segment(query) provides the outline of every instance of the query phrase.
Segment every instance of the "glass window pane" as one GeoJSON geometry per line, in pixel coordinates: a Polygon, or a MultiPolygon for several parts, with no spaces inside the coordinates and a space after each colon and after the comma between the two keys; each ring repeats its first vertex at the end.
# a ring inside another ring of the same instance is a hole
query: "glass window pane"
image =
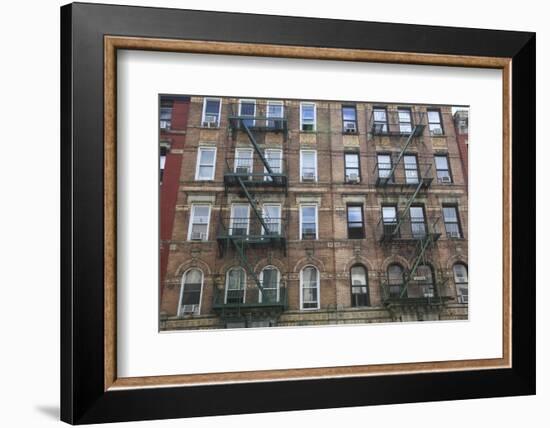
{"type": "Polygon", "coordinates": [[[440,122],[440,116],[438,111],[428,111],[428,119],[429,123],[434,123],[439,124],[440,122]]]}
{"type": "Polygon", "coordinates": [[[436,169],[441,170],[447,170],[448,168],[448,164],[447,157],[445,156],[435,156],[435,159],[436,169]]]}
{"type": "Polygon", "coordinates": [[[199,169],[199,178],[204,179],[209,179],[212,177],[213,173],[213,167],[209,166],[201,166],[199,169]]]}
{"type": "Polygon", "coordinates": [[[348,207],[348,222],[358,222],[362,223],[362,211],[361,207],[357,206],[350,206],[352,207],[348,207]]]}
{"type": "Polygon", "coordinates": [[[206,100],[206,102],[205,113],[211,115],[215,115],[217,116],[219,112],[220,100],[206,100]]]}
{"type": "Polygon", "coordinates": [[[382,208],[382,210],[384,222],[393,222],[397,221],[396,208],[387,206],[382,208]]]}
{"type": "Polygon", "coordinates": [[[240,113],[241,115],[250,116],[254,116],[255,114],[255,103],[251,102],[241,102],[240,107],[240,113]]]}
{"type": "Polygon", "coordinates": [[[205,149],[201,150],[201,157],[200,164],[203,165],[212,165],[214,161],[214,150],[203,150],[205,149]]]}
{"type": "Polygon", "coordinates": [[[421,207],[410,207],[410,216],[412,221],[423,221],[424,219],[424,215],[423,208],[421,207]]]}
{"type": "Polygon", "coordinates": [[[358,168],[359,164],[359,159],[358,155],[353,153],[354,154],[346,154],[345,157],[345,164],[346,168],[358,168]]]}
{"type": "Polygon", "coordinates": [[[269,117],[282,118],[283,116],[283,106],[282,104],[278,104],[272,103],[274,104],[268,104],[267,109],[267,114],[269,117]]]}
{"type": "Polygon", "coordinates": [[[346,121],[355,121],[356,119],[356,109],[353,107],[344,107],[342,108],[343,120],[346,121]]]}
{"type": "Polygon", "coordinates": [[[375,109],[374,112],[374,120],[378,122],[385,122],[386,120],[386,111],[381,109],[375,109]]]}
{"type": "Polygon", "coordinates": [[[302,119],[304,120],[313,121],[314,117],[314,105],[310,104],[302,104],[301,107],[302,115],[302,119]]]}
{"type": "Polygon", "coordinates": [[[411,114],[409,110],[401,109],[403,110],[398,110],[398,115],[400,123],[401,122],[411,122],[411,114]]]}
{"type": "Polygon", "coordinates": [[[302,162],[303,168],[315,168],[315,154],[311,152],[302,152],[302,162]]]}
{"type": "Polygon", "coordinates": [[[315,217],[316,211],[315,207],[302,207],[302,221],[305,222],[315,222],[315,217]]]}
{"type": "MultiPolygon", "coordinates": [[[[352,286],[362,286],[367,284],[366,271],[364,267],[360,266],[354,266],[351,270],[351,274],[352,286]]],[[[366,289],[365,287],[365,291],[366,293],[366,289]]]]}
{"type": "Polygon", "coordinates": [[[456,222],[457,220],[457,215],[456,208],[454,207],[444,207],[443,210],[444,218],[445,222],[456,222]]]}
{"type": "Polygon", "coordinates": [[[468,274],[465,265],[459,264],[455,264],[453,268],[454,276],[455,283],[467,283],[468,281],[468,274]]]}

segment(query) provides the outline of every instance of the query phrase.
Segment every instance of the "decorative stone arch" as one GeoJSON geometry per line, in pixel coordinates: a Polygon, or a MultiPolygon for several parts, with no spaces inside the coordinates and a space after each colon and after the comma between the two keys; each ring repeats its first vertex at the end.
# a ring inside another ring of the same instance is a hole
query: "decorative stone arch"
{"type": "Polygon", "coordinates": [[[311,255],[310,256],[300,259],[294,266],[292,272],[295,273],[300,273],[303,268],[304,267],[308,265],[312,265],[316,267],[319,271],[319,273],[326,272],[325,266],[323,262],[319,259],[311,255]]]}
{"type": "Polygon", "coordinates": [[[375,271],[374,267],[371,262],[367,259],[361,256],[356,256],[346,264],[342,273],[342,274],[347,275],[350,271],[353,266],[358,265],[362,265],[366,268],[369,273],[375,271]]]}
{"type": "Polygon", "coordinates": [[[190,269],[194,267],[200,269],[205,277],[210,276],[212,273],[210,268],[208,264],[200,259],[195,258],[187,261],[179,265],[176,270],[175,275],[176,279],[180,280],[185,272],[190,269]]]}
{"type": "Polygon", "coordinates": [[[266,257],[259,260],[254,267],[254,272],[256,272],[256,274],[260,274],[261,271],[267,266],[272,266],[276,267],[279,271],[281,275],[281,278],[284,274],[285,270],[285,264],[279,259],[274,257],[268,258],[266,257]]]}
{"type": "Polygon", "coordinates": [[[399,255],[392,255],[388,257],[382,262],[380,271],[385,274],[387,271],[388,267],[392,264],[398,264],[402,266],[404,270],[409,270],[410,266],[408,260],[403,257],[399,255]]]}
{"type": "Polygon", "coordinates": [[[468,261],[466,257],[461,254],[457,254],[452,256],[448,259],[446,264],[446,268],[448,272],[452,272],[453,266],[457,263],[461,263],[465,265],[468,269],[468,261]]]}

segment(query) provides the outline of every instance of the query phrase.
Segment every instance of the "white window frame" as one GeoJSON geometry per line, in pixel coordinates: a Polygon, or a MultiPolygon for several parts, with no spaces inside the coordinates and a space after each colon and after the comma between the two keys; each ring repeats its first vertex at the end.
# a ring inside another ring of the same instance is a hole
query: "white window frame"
{"type": "Polygon", "coordinates": [[[300,132],[315,132],[317,129],[317,114],[316,103],[312,102],[301,102],[300,105],[300,132]],[[304,123],[303,122],[303,114],[302,107],[307,105],[309,106],[313,106],[313,129],[310,131],[304,131],[303,128],[304,123]]]}
{"type": "MultiPolygon", "coordinates": [[[[234,203],[231,205],[230,218],[230,226],[229,224],[230,230],[229,228],[230,235],[233,235],[234,213],[234,211],[235,207],[240,206],[245,206],[247,210],[247,216],[246,214],[247,222],[246,236],[248,236],[250,232],[250,205],[245,203],[234,203]]],[[[235,235],[238,236],[240,235],[235,235]]]]}
{"type": "Polygon", "coordinates": [[[227,304],[227,294],[229,290],[228,287],[229,277],[229,273],[233,270],[241,270],[243,273],[243,297],[242,304],[246,303],[247,285],[247,274],[245,269],[241,267],[237,266],[235,266],[229,269],[228,269],[226,273],[226,277],[224,287],[225,288],[224,293],[224,304],[227,304]]]}
{"type": "Polygon", "coordinates": [[[211,97],[207,97],[203,99],[203,105],[201,119],[201,128],[205,122],[206,111],[206,107],[207,101],[219,101],[218,117],[217,121],[217,125],[218,129],[220,127],[221,117],[222,101],[223,103],[222,98],[211,97]]]}
{"type": "MultiPolygon", "coordinates": [[[[281,235],[282,225],[282,208],[281,204],[275,203],[267,203],[262,206],[262,214],[264,218],[265,219],[267,211],[266,208],[269,207],[277,207],[279,211],[278,224],[278,229],[277,233],[281,235]]],[[[263,227],[261,227],[261,234],[264,235],[265,231],[263,227]]]]}
{"type": "Polygon", "coordinates": [[[196,165],[195,180],[198,181],[213,181],[215,177],[216,168],[217,148],[215,147],[208,147],[204,146],[198,148],[197,155],[196,165]],[[214,155],[212,169],[212,176],[209,178],[200,178],[199,173],[200,173],[201,159],[201,155],[203,151],[207,151],[209,150],[214,151],[214,155]]]}
{"type": "Polygon", "coordinates": [[[208,216],[206,234],[206,239],[202,240],[204,241],[208,241],[210,223],[212,208],[210,204],[205,204],[202,203],[198,204],[192,204],[191,207],[189,217],[188,234],[187,241],[191,241],[192,230],[193,224],[193,220],[195,215],[194,211],[196,206],[197,207],[208,207],[208,216]]]}
{"type": "Polygon", "coordinates": [[[320,310],[320,302],[321,298],[320,291],[320,271],[316,266],[312,265],[306,265],[301,269],[300,274],[300,310],[307,311],[316,310],[320,310]],[[309,267],[311,267],[315,269],[317,273],[317,307],[313,308],[304,308],[303,305],[304,304],[303,299],[303,290],[304,292],[303,283],[303,276],[304,270],[309,267]]]}
{"type": "Polygon", "coordinates": [[[240,147],[235,149],[235,151],[234,172],[238,172],[237,171],[238,164],[237,159],[239,159],[239,154],[242,153],[249,153],[250,155],[249,160],[250,158],[250,170],[247,172],[251,174],[253,173],[254,159],[254,153],[252,148],[246,148],[240,147]]]}
{"type": "MultiPolygon", "coordinates": [[[[278,268],[272,265],[268,265],[264,267],[260,273],[260,277],[259,278],[262,284],[262,289],[263,287],[263,282],[264,270],[268,269],[272,269],[276,271],[277,272],[276,293],[276,303],[280,302],[280,282],[281,276],[280,272],[278,268]]],[[[259,299],[259,303],[262,303],[263,295],[261,291],[259,295],[260,297],[259,299]]]]}
{"type": "Polygon", "coordinates": [[[182,317],[182,300],[185,284],[185,279],[188,272],[192,270],[196,270],[200,272],[201,276],[201,286],[198,311],[195,315],[200,315],[201,311],[204,283],[204,274],[202,270],[197,267],[192,267],[187,269],[182,276],[181,281],[180,293],[178,305],[178,317],[182,317]]]}
{"type": "Polygon", "coordinates": [[[318,205],[316,204],[310,203],[312,204],[301,204],[300,206],[299,219],[299,240],[303,240],[302,233],[302,221],[303,213],[302,209],[308,207],[314,207],[315,209],[315,234],[316,232],[315,240],[319,239],[319,234],[318,230],[319,226],[318,205]]]}
{"type": "Polygon", "coordinates": [[[284,103],[285,102],[281,101],[269,100],[271,101],[267,101],[266,108],[266,126],[269,126],[269,120],[272,119],[274,120],[279,119],[283,120],[284,116],[284,103]],[[269,111],[269,106],[280,106],[281,108],[281,115],[280,117],[276,116],[270,116],[269,111]]]}
{"type": "MultiPolygon", "coordinates": [[[[277,149],[269,148],[271,149],[266,149],[265,152],[264,156],[268,162],[269,164],[269,159],[271,157],[266,155],[269,153],[276,153],[278,154],[279,164],[279,171],[276,173],[282,174],[283,172],[283,150],[281,149],[277,149]]],[[[266,175],[265,177],[264,175],[264,181],[271,181],[272,177],[266,175]]],[[[268,170],[264,165],[264,174],[268,174],[268,170]]],[[[273,170],[273,166],[270,165],[272,168],[273,170]]]]}
{"type": "MultiPolygon", "coordinates": [[[[242,112],[242,103],[249,104],[253,104],[254,106],[254,112],[253,117],[256,117],[257,107],[256,100],[254,99],[239,99],[238,104],[238,113],[239,117],[241,116],[242,112]]],[[[248,120],[252,120],[252,127],[256,127],[256,119],[245,119],[248,120]]]]}
{"type": "Polygon", "coordinates": [[[300,182],[303,182],[303,163],[304,165],[303,159],[303,155],[306,153],[313,153],[314,157],[314,182],[318,182],[318,169],[317,154],[317,150],[307,149],[303,149],[305,150],[300,150],[300,182]]]}

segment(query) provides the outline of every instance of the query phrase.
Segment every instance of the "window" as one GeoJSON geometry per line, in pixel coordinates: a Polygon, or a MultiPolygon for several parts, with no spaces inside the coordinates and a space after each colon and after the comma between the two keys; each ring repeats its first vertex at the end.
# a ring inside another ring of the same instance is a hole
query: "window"
{"type": "Polygon", "coordinates": [[[188,240],[204,241],[208,240],[208,232],[210,217],[210,205],[192,205],[191,209],[191,213],[190,224],[188,234],[188,240]]]}
{"type": "Polygon", "coordinates": [[[283,129],[283,123],[284,113],[284,106],[282,101],[267,101],[266,116],[267,118],[266,123],[267,127],[277,130],[283,129]]]}
{"type": "Polygon", "coordinates": [[[317,152],[313,150],[301,150],[300,155],[300,171],[301,181],[317,181],[317,152]]]}
{"type": "Polygon", "coordinates": [[[452,177],[451,177],[447,155],[435,155],[434,157],[437,177],[438,183],[446,183],[444,184],[452,183],[452,177]]]}
{"type": "Polygon", "coordinates": [[[391,179],[390,175],[392,167],[391,155],[387,154],[377,154],[378,179],[391,179]]]}
{"type": "Polygon", "coordinates": [[[182,287],[180,297],[179,316],[190,315],[196,315],[200,314],[200,308],[201,294],[203,279],[203,275],[201,271],[197,269],[190,269],[182,276],[182,287]]]}
{"type": "Polygon", "coordinates": [[[424,238],[426,235],[426,227],[424,214],[424,210],[422,206],[411,206],[409,210],[411,225],[411,233],[413,238],[418,239],[424,238]]]}
{"type": "Polygon", "coordinates": [[[388,133],[388,129],[387,114],[386,108],[382,107],[374,107],[373,112],[373,134],[383,134],[388,133]]]}
{"type": "Polygon", "coordinates": [[[160,169],[159,180],[160,178],[160,183],[161,185],[163,181],[163,177],[166,163],[166,157],[169,152],[169,146],[165,145],[161,145],[160,148],[160,159],[159,165],[160,169]]]}
{"type": "MultiPolygon", "coordinates": [[[[404,284],[404,275],[403,268],[398,264],[391,264],[388,268],[387,272],[388,278],[389,293],[389,297],[393,298],[397,298],[401,297],[401,290],[404,284]]],[[[406,298],[406,290],[404,295],[406,298]]]]}
{"type": "Polygon", "coordinates": [[[300,103],[300,126],[301,131],[316,131],[316,103],[300,103]]]}
{"type": "Polygon", "coordinates": [[[300,278],[301,292],[301,309],[319,309],[320,305],[319,298],[319,271],[313,266],[307,266],[302,269],[300,278]]]}
{"type": "Polygon", "coordinates": [[[433,109],[428,109],[427,112],[428,118],[428,122],[430,133],[433,136],[443,135],[444,134],[441,122],[441,114],[439,110],[433,109]]]}
{"type": "MultiPolygon", "coordinates": [[[[263,216],[264,222],[268,228],[269,234],[277,235],[281,235],[281,205],[277,204],[265,204],[263,207],[263,216]]],[[[262,226],[262,234],[266,233],[262,226]]]]}
{"type": "Polygon", "coordinates": [[[419,184],[419,176],[417,159],[416,155],[404,155],[403,160],[404,158],[405,178],[406,184],[419,184]]]}
{"type": "Polygon", "coordinates": [[[347,221],[348,239],[361,239],[365,238],[365,232],[363,214],[363,205],[347,205],[347,221]]]}
{"type": "MultiPolygon", "coordinates": [[[[271,168],[274,174],[282,174],[283,170],[283,166],[282,159],[283,153],[281,149],[265,149],[264,156],[268,164],[271,168]]],[[[272,181],[274,178],[268,175],[268,170],[264,167],[264,175],[265,173],[264,180],[267,181],[272,181]]]]}
{"type": "Polygon", "coordinates": [[[213,180],[215,171],[216,149],[214,148],[208,148],[200,147],[198,153],[198,158],[196,174],[195,180],[213,180]]]}
{"type": "Polygon", "coordinates": [[[249,128],[254,127],[256,122],[254,118],[256,115],[256,104],[255,100],[239,100],[239,117],[251,117],[251,119],[245,119],[239,122],[249,128]]]}
{"type": "Polygon", "coordinates": [[[159,125],[161,130],[169,130],[171,127],[172,116],[173,110],[173,100],[166,100],[161,102],[159,118],[159,125]]]}
{"type": "Polygon", "coordinates": [[[278,269],[272,266],[266,266],[261,272],[260,276],[260,280],[262,285],[263,291],[259,293],[259,303],[272,303],[279,302],[280,298],[279,292],[280,278],[280,274],[278,269]]]}
{"type": "Polygon", "coordinates": [[[394,232],[397,225],[397,207],[394,205],[387,205],[382,207],[382,211],[383,231],[384,236],[393,236],[394,232]]]}
{"type": "Polygon", "coordinates": [[[243,179],[248,179],[252,178],[247,174],[251,174],[253,171],[253,150],[246,148],[237,148],[235,152],[235,157],[234,172],[238,174],[242,174],[244,175],[243,179]]]}
{"type": "Polygon", "coordinates": [[[345,133],[352,133],[354,134],[358,132],[357,119],[357,112],[355,106],[342,106],[343,131],[345,133]]]}
{"type": "Polygon", "coordinates": [[[226,277],[225,300],[225,304],[238,304],[245,303],[246,279],[246,275],[244,269],[240,268],[231,268],[227,273],[226,277]]]}
{"type": "Polygon", "coordinates": [[[301,205],[300,208],[300,239],[307,240],[318,239],[317,214],[317,205],[301,205]]]}
{"type": "Polygon", "coordinates": [[[458,263],[453,266],[454,281],[457,293],[457,299],[459,303],[468,304],[468,275],[467,268],[463,263],[458,263]]]}
{"type": "Polygon", "coordinates": [[[429,265],[423,264],[418,266],[413,280],[415,280],[417,286],[411,288],[409,285],[409,297],[418,297],[431,298],[435,296],[435,292],[433,274],[432,269],[429,265]]]}
{"type": "Polygon", "coordinates": [[[351,275],[351,306],[354,307],[369,306],[369,299],[367,281],[367,272],[366,268],[361,265],[356,265],[351,268],[350,277],[351,275]]]}
{"type": "Polygon", "coordinates": [[[444,221],[446,232],[448,238],[461,238],[461,232],[458,215],[458,210],[456,206],[443,206],[443,213],[444,221]]]}
{"type": "Polygon", "coordinates": [[[230,235],[239,236],[247,236],[249,233],[249,204],[233,204],[231,208],[230,229],[230,235]]]}
{"type": "Polygon", "coordinates": [[[360,182],[359,153],[344,153],[345,169],[345,178],[346,182],[351,183],[356,183],[360,182]]]}
{"type": "Polygon", "coordinates": [[[399,130],[401,134],[408,134],[412,133],[412,117],[411,110],[408,108],[398,108],[399,130]]]}
{"type": "Polygon", "coordinates": [[[220,123],[221,109],[221,99],[217,98],[205,98],[203,103],[202,126],[207,127],[219,127],[220,123]]]}

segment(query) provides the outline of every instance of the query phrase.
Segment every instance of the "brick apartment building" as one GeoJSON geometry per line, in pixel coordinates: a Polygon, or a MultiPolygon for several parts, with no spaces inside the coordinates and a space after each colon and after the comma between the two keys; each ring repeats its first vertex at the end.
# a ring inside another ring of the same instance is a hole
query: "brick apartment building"
{"type": "MultiPolygon", "coordinates": [[[[173,130],[181,129],[182,139],[172,141],[164,166],[162,189],[177,176],[177,192],[170,191],[175,204],[161,205],[161,219],[169,224],[161,235],[161,257],[164,249],[167,268],[161,278],[160,330],[313,325],[351,323],[468,319],[468,206],[467,187],[451,107],[354,102],[248,99],[190,96],[161,100],[161,129],[169,113],[164,104],[171,102],[173,130]],[[178,102],[187,107],[176,120],[178,102]],[[177,155],[177,161],[167,162],[171,155],[177,155]],[[187,122],[174,126],[183,117],[187,122]]],[[[164,144],[169,132],[161,132],[161,148],[164,144]]]]}

